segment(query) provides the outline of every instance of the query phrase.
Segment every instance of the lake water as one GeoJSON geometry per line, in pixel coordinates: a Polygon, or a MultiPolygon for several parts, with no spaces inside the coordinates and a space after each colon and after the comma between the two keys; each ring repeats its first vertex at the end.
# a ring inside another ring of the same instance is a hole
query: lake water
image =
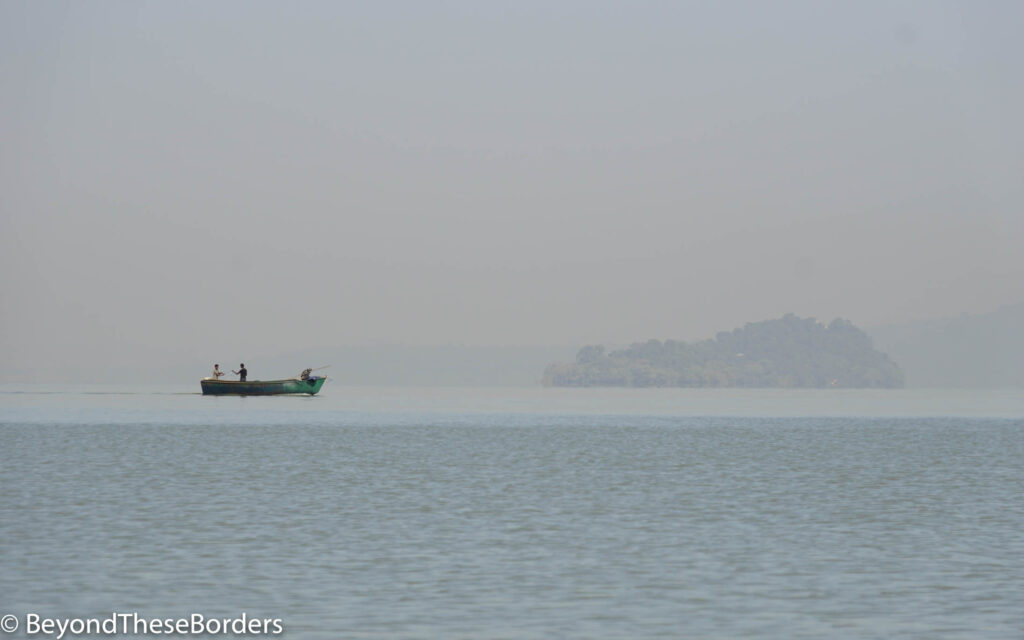
{"type": "Polygon", "coordinates": [[[205,398],[194,388],[0,386],[0,613],[19,617],[20,630],[1,637],[55,637],[25,634],[25,615],[87,619],[136,612],[142,617],[280,618],[286,638],[595,638],[1024,638],[1024,391],[877,391],[458,389],[359,389],[332,387],[330,380],[319,397],[205,398]]]}

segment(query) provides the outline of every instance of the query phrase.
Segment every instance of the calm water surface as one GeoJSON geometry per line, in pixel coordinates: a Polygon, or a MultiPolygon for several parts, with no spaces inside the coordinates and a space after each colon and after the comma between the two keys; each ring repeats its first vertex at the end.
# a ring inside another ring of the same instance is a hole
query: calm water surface
{"type": "Polygon", "coordinates": [[[282,618],[288,638],[1024,638],[1024,392],[889,392],[331,389],[314,398],[208,398],[187,389],[5,386],[0,397],[0,613],[89,618],[136,611],[145,617],[239,616],[282,618]]]}

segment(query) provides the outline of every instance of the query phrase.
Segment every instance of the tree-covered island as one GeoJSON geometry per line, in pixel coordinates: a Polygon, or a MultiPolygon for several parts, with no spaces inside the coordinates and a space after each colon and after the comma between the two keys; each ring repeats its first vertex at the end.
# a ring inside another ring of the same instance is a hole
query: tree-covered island
{"type": "Polygon", "coordinates": [[[903,372],[887,355],[874,349],[870,337],[847,320],[837,319],[825,326],[812,318],[802,318],[789,314],[781,318],[748,324],[731,332],[719,332],[715,338],[693,343],[652,340],[606,354],[603,346],[585,346],[578,352],[575,363],[553,363],[544,370],[544,386],[693,387],[789,387],[817,388],[832,387],[857,388],[873,387],[896,388],[904,385],[903,372]]]}

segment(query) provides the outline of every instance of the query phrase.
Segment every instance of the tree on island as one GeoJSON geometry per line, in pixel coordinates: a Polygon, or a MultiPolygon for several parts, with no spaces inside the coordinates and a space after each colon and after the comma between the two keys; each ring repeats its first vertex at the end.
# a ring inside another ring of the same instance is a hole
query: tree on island
{"type": "Polygon", "coordinates": [[[837,319],[826,325],[812,319],[788,314],[782,318],[747,324],[730,332],[719,332],[715,338],[692,343],[669,340],[663,342],[653,339],[608,354],[601,345],[589,345],[581,348],[574,363],[552,364],[544,371],[544,386],[703,387],[833,387],[853,388],[874,387],[903,387],[903,372],[887,355],[874,349],[869,337],[847,320],[837,319]]]}

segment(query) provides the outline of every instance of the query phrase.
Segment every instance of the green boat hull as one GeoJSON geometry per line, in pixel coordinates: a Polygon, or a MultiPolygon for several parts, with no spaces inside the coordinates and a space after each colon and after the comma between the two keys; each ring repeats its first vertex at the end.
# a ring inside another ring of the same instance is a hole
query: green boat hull
{"type": "Polygon", "coordinates": [[[308,380],[291,379],[264,381],[227,381],[208,379],[201,380],[202,394],[207,395],[267,395],[300,394],[314,395],[320,390],[327,378],[326,376],[313,378],[308,380]]]}

